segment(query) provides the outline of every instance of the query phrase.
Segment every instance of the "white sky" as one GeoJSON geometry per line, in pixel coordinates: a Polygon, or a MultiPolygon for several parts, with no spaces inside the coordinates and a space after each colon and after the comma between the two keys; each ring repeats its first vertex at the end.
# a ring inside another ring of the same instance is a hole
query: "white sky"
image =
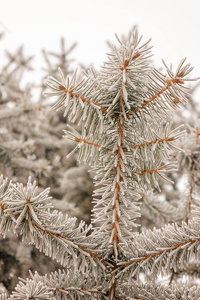
{"type": "Polygon", "coordinates": [[[5,0],[7,1],[0,0],[1,4],[0,9],[0,32],[4,30],[6,34],[0,45],[0,52],[7,48],[11,53],[18,46],[25,43],[25,53],[39,57],[41,49],[54,50],[59,50],[59,39],[62,35],[66,40],[69,47],[73,42],[78,42],[78,45],[71,55],[78,62],[83,63],[88,67],[92,62],[94,67],[98,69],[106,58],[105,53],[109,51],[105,41],[117,42],[114,35],[116,33],[120,36],[123,34],[127,34],[134,25],[138,25],[139,31],[144,37],[144,41],[152,37],[153,51],[155,55],[153,58],[156,66],[161,66],[161,58],[164,58],[168,65],[172,63],[175,69],[182,58],[187,57],[187,61],[196,67],[190,76],[195,77],[200,76],[200,4],[200,0],[170,0],[166,1],[160,0],[63,0],[5,0]]]}

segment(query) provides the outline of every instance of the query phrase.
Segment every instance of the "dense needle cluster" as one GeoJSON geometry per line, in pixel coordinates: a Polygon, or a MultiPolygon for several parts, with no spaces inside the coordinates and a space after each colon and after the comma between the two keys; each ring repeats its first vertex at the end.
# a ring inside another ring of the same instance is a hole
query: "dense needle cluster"
{"type": "Polygon", "coordinates": [[[180,126],[174,129],[169,121],[171,112],[187,102],[189,90],[184,84],[190,80],[187,76],[192,70],[189,64],[185,64],[185,58],[181,61],[175,72],[164,63],[166,74],[161,73],[150,65],[151,50],[148,42],[142,44],[136,28],[124,44],[119,40],[119,47],[115,47],[97,76],[92,69],[80,76],[76,72],[70,77],[65,77],[61,70],[59,80],[51,76],[45,82],[50,90],[47,95],[59,97],[53,108],[57,110],[64,109],[64,114],[72,123],[78,122],[82,130],[77,131],[69,124],[64,136],[78,143],[70,155],[79,149],[79,161],[90,165],[96,173],[91,226],[86,226],[82,221],[77,227],[75,219],[54,210],[49,202],[49,188],[38,194],[36,184],[29,179],[27,185],[9,183],[1,177],[1,196],[0,200],[1,218],[0,229],[4,237],[10,228],[23,237],[30,237],[32,243],[41,251],[61,263],[64,269],[46,276],[35,275],[31,274],[31,279],[22,280],[8,299],[156,299],[198,299],[200,292],[196,287],[191,288],[175,286],[166,286],[158,282],[158,275],[165,276],[184,268],[192,261],[199,258],[200,202],[196,201],[192,206],[190,221],[179,223],[168,224],[161,228],[140,232],[140,222],[142,199],[155,189],[159,190],[160,179],[170,181],[166,174],[178,169],[173,151],[179,151],[176,141],[187,133],[180,126]]]}

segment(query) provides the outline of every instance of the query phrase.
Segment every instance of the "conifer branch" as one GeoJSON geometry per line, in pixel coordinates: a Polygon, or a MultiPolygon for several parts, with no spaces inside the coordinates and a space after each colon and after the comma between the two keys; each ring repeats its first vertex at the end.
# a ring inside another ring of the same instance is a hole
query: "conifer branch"
{"type": "Polygon", "coordinates": [[[87,103],[92,105],[93,107],[97,107],[99,109],[103,110],[104,112],[108,110],[106,109],[103,107],[102,107],[98,104],[94,102],[93,101],[83,97],[77,94],[73,93],[73,90],[68,90],[61,85],[57,86],[62,90],[67,94],[68,94],[72,97],[78,98],[82,100],[83,102],[87,102],[87,103]]]}
{"type": "MultiPolygon", "coordinates": [[[[52,109],[65,109],[64,114],[72,123],[76,122],[82,126],[79,132],[69,125],[64,136],[78,143],[68,157],[79,149],[78,161],[89,163],[95,173],[95,186],[93,198],[92,223],[88,228],[83,221],[77,227],[75,218],[71,218],[55,211],[51,211],[49,188],[38,194],[36,184],[29,179],[26,188],[21,184],[9,184],[0,177],[0,231],[5,236],[10,228],[24,238],[30,236],[31,241],[38,249],[67,267],[67,271],[58,271],[47,276],[31,275],[31,279],[21,281],[13,294],[13,299],[69,299],[104,299],[108,300],[137,299],[178,299],[179,295],[190,296],[192,300],[199,296],[199,290],[193,291],[186,287],[181,290],[172,283],[169,288],[158,284],[156,278],[158,274],[170,274],[172,270],[183,269],[191,259],[200,259],[198,251],[200,240],[199,232],[200,224],[200,202],[191,202],[187,205],[191,211],[191,221],[187,215],[186,222],[165,225],[160,229],[138,231],[142,197],[156,188],[160,189],[159,177],[171,183],[171,179],[164,176],[165,173],[177,170],[174,152],[180,150],[175,143],[177,139],[184,136],[185,132],[180,126],[174,129],[171,123],[166,122],[169,112],[176,109],[183,103],[187,102],[188,88],[184,88],[184,83],[189,80],[186,76],[192,69],[189,64],[185,65],[185,58],[181,61],[175,73],[164,63],[167,74],[163,74],[150,66],[149,58],[151,55],[149,41],[140,46],[141,39],[135,28],[126,42],[119,41],[119,48],[113,47],[113,51],[97,76],[92,70],[77,78],[77,72],[67,78],[59,68],[61,82],[51,76],[45,82],[50,91],[47,95],[59,97],[52,109]],[[144,275],[145,281],[141,284],[140,274],[144,275]]],[[[162,214],[165,208],[177,213],[178,208],[173,208],[172,203],[166,204],[166,198],[162,210],[159,203],[150,200],[144,204],[155,211],[157,215],[162,214]]],[[[192,198],[193,186],[189,191],[192,198]]],[[[181,219],[182,212],[176,218],[181,219]]]]}
{"type": "MultiPolygon", "coordinates": [[[[155,106],[155,100],[158,100],[162,95],[165,96],[165,92],[169,92],[168,91],[172,85],[176,85],[177,84],[181,85],[185,83],[183,82],[185,81],[178,79],[181,78],[185,75],[184,74],[182,71],[181,73],[175,76],[175,78],[166,79],[166,83],[164,87],[159,91],[155,93],[155,94],[151,96],[149,100],[145,100],[144,103],[142,103],[140,107],[134,108],[135,109],[130,112],[133,113],[134,113],[146,108],[149,104],[154,104],[155,106]]],[[[176,104],[180,102],[180,100],[177,94],[176,95],[176,91],[173,92],[175,92],[173,101],[174,101],[175,105],[176,104]]]]}
{"type": "Polygon", "coordinates": [[[74,140],[80,143],[84,143],[90,145],[92,145],[99,148],[99,147],[103,147],[102,146],[92,142],[88,141],[84,139],[82,139],[74,138],[74,140]]]}
{"type": "Polygon", "coordinates": [[[135,145],[131,146],[131,149],[134,149],[138,147],[142,147],[155,144],[156,143],[169,142],[174,140],[174,138],[164,138],[162,139],[156,139],[152,141],[148,142],[145,142],[138,145],[135,145]]]}
{"type": "Polygon", "coordinates": [[[159,175],[159,171],[163,171],[165,169],[161,168],[156,168],[158,169],[146,170],[145,170],[141,172],[139,172],[135,174],[133,174],[133,176],[140,175],[149,174],[158,173],[159,175]]]}
{"type": "Polygon", "coordinates": [[[87,250],[86,234],[89,229],[86,228],[84,233],[82,224],[80,228],[73,228],[75,220],[71,219],[72,226],[71,233],[70,230],[64,227],[67,226],[61,223],[70,223],[70,219],[64,218],[63,214],[57,215],[53,212],[52,214],[47,210],[52,207],[51,203],[42,206],[40,205],[33,206],[36,199],[40,202],[46,201],[52,198],[46,196],[48,195],[49,189],[47,189],[35,197],[36,190],[35,183],[31,186],[30,177],[26,189],[21,185],[16,186],[10,183],[8,193],[4,195],[3,199],[0,205],[3,216],[9,220],[9,227],[5,229],[1,228],[2,233],[5,235],[10,226],[12,226],[19,231],[21,236],[26,237],[29,230],[32,243],[38,248],[59,261],[62,261],[64,256],[71,255],[77,257],[77,251],[86,258],[90,257],[99,261],[100,265],[104,268],[103,264],[105,260],[91,250],[87,250]],[[58,258],[52,247],[49,250],[46,242],[51,243],[56,242],[58,249],[64,246],[63,252],[58,258]],[[79,239],[72,233],[73,231],[79,231],[79,239]],[[9,204],[9,206],[5,206],[4,203],[9,204]],[[21,204],[15,205],[21,201],[21,204]],[[72,234],[73,238],[69,238],[72,234]]]}
{"type": "Polygon", "coordinates": [[[127,263],[119,263],[120,267],[120,270],[117,277],[122,276],[124,272],[129,272],[129,277],[138,276],[139,269],[143,268],[146,273],[148,268],[151,272],[152,276],[156,276],[156,273],[159,272],[161,265],[166,267],[165,268],[166,275],[172,267],[175,271],[178,266],[183,269],[185,263],[183,257],[187,251],[187,255],[196,256],[200,240],[199,233],[195,226],[195,222],[190,222],[189,224],[183,223],[181,228],[174,224],[165,226],[161,229],[155,229],[142,234],[135,238],[132,249],[136,249],[137,245],[141,245],[141,240],[146,241],[144,248],[140,250],[142,254],[141,256],[137,255],[137,257],[133,258],[127,263]],[[169,240],[169,236],[171,237],[169,240]]]}

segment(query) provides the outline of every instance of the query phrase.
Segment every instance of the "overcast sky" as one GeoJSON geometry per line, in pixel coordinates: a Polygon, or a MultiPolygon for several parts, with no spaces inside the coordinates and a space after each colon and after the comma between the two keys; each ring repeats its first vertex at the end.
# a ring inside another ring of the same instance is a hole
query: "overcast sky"
{"type": "Polygon", "coordinates": [[[140,33],[144,36],[143,40],[152,39],[155,66],[161,66],[161,60],[163,57],[168,64],[173,63],[175,69],[182,58],[187,57],[187,61],[196,67],[191,76],[195,77],[200,75],[200,31],[199,0],[127,0],[57,0],[7,0],[1,1],[0,16],[0,32],[4,31],[6,34],[0,46],[0,53],[6,48],[12,51],[21,44],[25,44],[25,53],[39,56],[40,50],[44,48],[55,51],[59,49],[59,39],[62,35],[66,40],[69,46],[75,42],[79,42],[71,57],[75,58],[77,62],[83,63],[87,66],[93,64],[98,69],[106,58],[105,52],[109,52],[105,41],[116,42],[114,34],[116,33],[120,36],[128,33],[133,26],[137,25],[140,33]]]}

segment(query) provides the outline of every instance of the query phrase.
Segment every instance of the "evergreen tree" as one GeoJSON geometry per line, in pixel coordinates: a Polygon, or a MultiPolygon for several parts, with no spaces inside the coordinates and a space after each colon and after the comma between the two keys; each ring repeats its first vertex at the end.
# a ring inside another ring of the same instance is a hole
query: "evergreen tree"
{"type": "MultiPolygon", "coordinates": [[[[165,174],[177,171],[177,151],[183,152],[183,147],[178,148],[177,140],[185,137],[186,131],[180,126],[173,128],[169,115],[187,101],[190,91],[184,84],[191,79],[187,77],[193,68],[189,64],[185,64],[185,58],[181,61],[175,72],[164,63],[166,75],[150,66],[151,48],[148,41],[140,46],[141,40],[135,28],[125,43],[119,41],[119,48],[113,47],[113,52],[108,55],[108,60],[97,75],[91,69],[80,77],[76,72],[70,77],[65,77],[60,68],[60,80],[51,76],[45,81],[50,90],[47,95],[59,97],[53,106],[55,110],[64,110],[64,115],[72,122],[78,122],[82,127],[81,133],[68,124],[68,129],[64,131],[66,137],[78,143],[70,155],[79,150],[78,161],[90,164],[92,170],[96,172],[91,225],[87,226],[83,221],[76,225],[76,219],[52,209],[49,187],[40,193],[37,189],[36,182],[32,182],[30,176],[26,186],[20,183],[13,183],[1,177],[1,216],[0,230],[5,238],[10,229],[24,238],[29,237],[34,246],[62,265],[63,269],[44,276],[32,273],[30,279],[21,279],[15,290],[8,299],[197,299],[199,299],[200,289],[196,283],[192,286],[180,284],[174,279],[175,273],[185,269],[189,271],[190,267],[198,269],[199,256],[200,204],[198,196],[193,199],[193,188],[198,180],[198,148],[195,157],[183,153],[192,165],[192,187],[190,201],[184,201],[187,214],[178,216],[178,209],[166,198],[157,207],[157,217],[152,213],[153,221],[165,210],[176,217],[164,218],[164,222],[178,221],[178,223],[169,223],[160,228],[146,229],[140,225],[141,209],[144,202],[150,213],[147,217],[151,218],[151,210],[154,190],[160,190],[160,179],[171,183],[170,178],[165,174]],[[167,275],[168,282],[163,282],[167,275]]],[[[199,133],[197,125],[194,134],[197,148],[199,133]]],[[[3,294],[0,299],[7,299],[3,294]]]]}
{"type": "MultiPolygon", "coordinates": [[[[49,101],[45,99],[43,94],[45,87],[42,79],[42,84],[38,87],[30,81],[30,75],[34,73],[34,58],[25,56],[24,47],[20,47],[15,52],[6,51],[6,55],[0,69],[0,173],[14,182],[26,183],[29,175],[36,180],[40,192],[48,186],[51,187],[52,202],[57,209],[77,217],[77,221],[83,220],[89,223],[90,219],[91,201],[91,196],[93,185],[86,166],[78,166],[75,155],[70,159],[66,159],[66,155],[73,149],[73,142],[62,139],[63,129],[66,129],[66,118],[63,118],[62,113],[51,111],[49,101]]],[[[29,274],[29,269],[33,271],[37,270],[41,275],[57,269],[60,265],[53,261],[49,262],[47,257],[38,251],[34,246],[29,244],[29,239],[22,243],[19,238],[10,231],[5,240],[0,235],[0,291],[6,289],[10,292],[14,289],[18,281],[18,277],[26,278],[29,274]]],[[[71,61],[68,56],[75,45],[66,50],[64,39],[61,39],[61,51],[57,53],[53,53],[48,51],[43,51],[45,66],[41,74],[50,74],[54,75],[56,69],[62,65],[64,72],[70,74],[69,65],[71,61]]]]}

